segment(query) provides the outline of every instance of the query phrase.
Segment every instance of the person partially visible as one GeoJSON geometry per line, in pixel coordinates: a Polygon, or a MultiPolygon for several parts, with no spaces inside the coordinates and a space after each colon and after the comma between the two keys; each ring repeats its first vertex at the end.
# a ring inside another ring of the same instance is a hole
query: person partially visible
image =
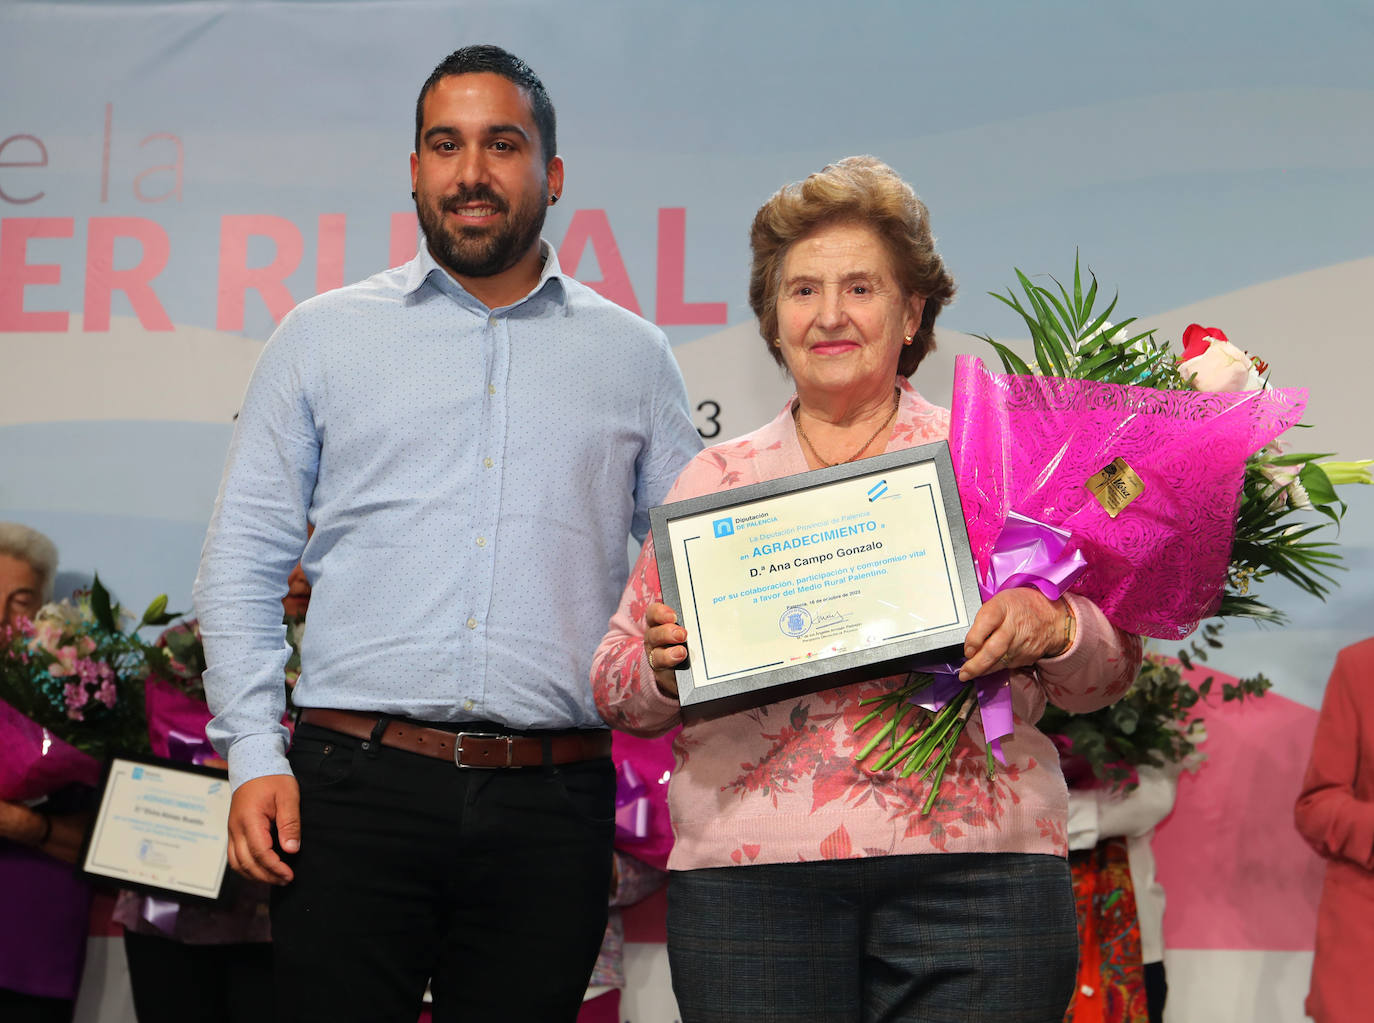
{"type": "MultiPolygon", "coordinates": [[[[1001,744],[1008,764],[990,779],[981,727],[970,717],[927,816],[930,783],[919,774],[872,773],[855,762],[865,701],[905,684],[906,675],[848,684],[734,713],[683,716],[674,672],[688,654],[675,609],[663,605],[653,539],[645,544],[593,663],[593,690],[604,718],[618,729],[651,736],[682,722],[668,798],[676,837],[669,863],[667,934],[674,989],[685,1023],[770,1020],[807,1021],[971,1019],[1060,1023],[1072,990],[1078,941],[1065,838],[1067,799],[1056,747],[1035,725],[1049,699],[1073,712],[1104,706],[1126,692],[1141,662],[1141,642],[1113,627],[1093,602],[1071,592],[1054,602],[1028,586],[1001,591],[981,606],[966,637],[961,680],[1009,669],[1015,732],[1001,744]]],[[[750,298],[765,345],[796,383],[796,395],[772,422],[740,438],[707,448],[679,476],[668,500],[694,497],[947,439],[950,413],[924,400],[908,380],[934,343],[934,322],[955,286],[934,246],[926,207],[891,168],[870,157],[850,157],[778,192],[758,211],[752,228],[750,298]]]]}
{"type": "Polygon", "coordinates": [[[437,1019],[570,1021],[576,1017],[606,926],[615,796],[610,734],[587,687],[590,658],[626,577],[625,542],[646,535],[650,512],[700,445],[680,373],[664,333],[564,274],[541,226],[566,184],[549,92],[528,64],[499,47],[477,44],[451,53],[429,74],[416,99],[409,181],[424,239],[411,262],[304,302],[281,321],[256,365],[235,430],[194,593],[207,651],[206,694],[216,716],[207,732],[230,765],[229,864],[243,875],[274,884],[272,920],[279,1012],[293,1021],[346,1019],[412,1023],[429,980],[437,1019]],[[281,677],[287,657],[277,604],[299,559],[314,589],[295,702],[301,711],[288,754],[281,677]]]}
{"type": "Polygon", "coordinates": [[[624,964],[624,932],[623,909],[639,902],[661,887],[667,877],[665,869],[673,838],[666,797],[673,764],[672,733],[646,740],[621,731],[614,734],[612,755],[617,769],[617,814],[613,877],[610,899],[610,913],[601,948],[577,1023],[619,1023],[621,993],[627,986],[624,964]]]}
{"type": "MultiPolygon", "coordinates": [[[[1102,861],[1111,861],[1118,850],[1103,848],[1109,843],[1119,846],[1136,918],[1131,922],[1138,938],[1140,975],[1122,979],[1125,985],[1141,985],[1144,1009],[1150,1023],[1162,1023],[1168,988],[1164,965],[1163,921],[1166,895],[1156,876],[1152,842],[1156,826],[1168,816],[1175,802],[1180,764],[1160,766],[1139,765],[1137,784],[1125,792],[1103,785],[1069,788],[1068,842],[1075,871],[1094,871],[1102,861]]],[[[1080,954],[1080,985],[1076,1000],[1101,996],[1105,986],[1100,980],[1090,983],[1081,976],[1082,967],[1088,956],[1080,954]]],[[[1107,963],[1107,950],[1101,947],[1093,958],[1099,963],[1107,963]]],[[[1115,947],[1134,946],[1131,942],[1119,942],[1115,947]]],[[[1080,920],[1080,939],[1086,930],[1080,920]]],[[[1088,1014],[1077,1018],[1095,1018],[1088,1014]]],[[[1101,938],[1101,928],[1094,931],[1101,938]]]]}
{"type": "MultiPolygon", "coordinates": [[[[121,891],[112,918],[124,928],[123,942],[138,1023],[180,1023],[189,1018],[201,1023],[269,1023],[276,1018],[269,909],[271,886],[227,871],[220,899],[213,903],[121,891]]],[[[170,668],[179,678],[179,689],[198,690],[205,661],[198,621],[189,618],[166,629],[157,642],[174,658],[170,668]]],[[[303,631],[311,590],[299,563],[288,578],[288,592],[281,602],[293,653],[287,667],[287,684],[294,682],[292,661],[299,661],[297,635],[303,631]]],[[[155,687],[167,687],[167,682],[149,679],[149,728],[154,752],[168,756],[171,727],[154,710],[155,687]]],[[[204,726],[212,716],[206,707],[194,740],[204,742],[204,726]]],[[[226,767],[224,760],[212,756],[201,761],[209,766],[226,767]]],[[[186,713],[181,713],[175,724],[185,727],[186,713]]]]}
{"type": "Polygon", "coordinates": [[[1374,640],[1373,636],[1339,651],[1325,691],[1311,755],[1295,807],[1295,826],[1312,848],[1328,862],[1318,912],[1314,961],[1305,1011],[1317,1023],[1363,1023],[1370,1018],[1374,997],[1374,973],[1369,967],[1374,951],[1374,799],[1374,640]]]}
{"type": "Polygon", "coordinates": [[[666,878],[665,872],[617,848],[614,852],[612,884],[609,902],[610,912],[601,948],[576,1023],[617,1023],[620,1019],[621,995],[627,984],[624,966],[624,926],[622,910],[642,900],[659,888],[666,878]]]}
{"type": "Polygon", "coordinates": [[[32,620],[41,606],[51,598],[56,573],[58,554],[55,545],[44,534],[18,523],[0,521],[0,624],[15,625],[21,618],[32,620]]]}
{"type": "MultiPolygon", "coordinates": [[[[89,820],[89,789],[72,785],[32,807],[0,799],[0,1019],[7,1023],[64,1023],[72,1018],[83,966],[89,925],[90,887],[73,871],[89,820]]],[[[2,522],[0,534],[0,625],[11,626],[31,617],[51,598],[59,555],[50,538],[20,523],[2,522]]]]}

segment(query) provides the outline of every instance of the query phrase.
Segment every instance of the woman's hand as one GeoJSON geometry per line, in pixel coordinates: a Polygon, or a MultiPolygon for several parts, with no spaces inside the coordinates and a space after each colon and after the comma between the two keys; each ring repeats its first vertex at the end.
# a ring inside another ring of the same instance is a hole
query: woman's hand
{"type": "Polygon", "coordinates": [[[685,645],[687,637],[685,630],[678,625],[675,612],[665,604],[653,603],[646,608],[644,646],[659,689],[667,696],[677,698],[678,692],[675,670],[686,660],[687,652],[685,645]]]}
{"type": "Polygon", "coordinates": [[[43,815],[19,803],[7,801],[0,801],[0,838],[6,839],[35,848],[41,845],[48,831],[48,824],[43,815]]]}
{"type": "Polygon", "coordinates": [[[964,648],[966,662],[959,672],[959,680],[966,681],[1002,669],[1024,667],[1047,657],[1057,656],[1065,652],[1071,644],[1076,623],[1070,605],[1062,598],[1052,602],[1033,587],[1017,587],[996,594],[979,610],[967,635],[964,648]]]}
{"type": "Polygon", "coordinates": [[[76,863],[92,815],[84,812],[54,815],[46,815],[15,802],[0,801],[0,839],[7,839],[29,847],[67,863],[76,863]]]}

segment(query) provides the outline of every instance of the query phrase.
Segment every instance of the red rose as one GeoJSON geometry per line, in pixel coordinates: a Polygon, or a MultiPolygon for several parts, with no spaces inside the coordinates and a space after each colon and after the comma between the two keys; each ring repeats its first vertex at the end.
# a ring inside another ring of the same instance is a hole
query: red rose
{"type": "Polygon", "coordinates": [[[1212,340],[1223,341],[1229,340],[1221,330],[1213,327],[1204,327],[1197,324],[1190,324],[1183,333],[1182,337],[1183,351],[1179,361],[1185,361],[1199,356],[1206,352],[1212,340]]]}

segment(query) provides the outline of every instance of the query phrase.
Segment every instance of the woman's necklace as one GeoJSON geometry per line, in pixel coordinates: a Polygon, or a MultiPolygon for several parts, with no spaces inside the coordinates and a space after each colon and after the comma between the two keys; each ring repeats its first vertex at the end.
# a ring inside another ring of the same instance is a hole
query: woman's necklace
{"type": "Polygon", "coordinates": [[[861,457],[878,436],[892,421],[898,411],[900,399],[900,390],[894,387],[894,399],[892,407],[888,415],[875,431],[867,439],[859,449],[849,458],[834,462],[828,461],[820,455],[813,443],[807,435],[801,422],[799,402],[793,409],[794,420],[799,437],[817,461],[826,467],[852,462],[861,457]]]}

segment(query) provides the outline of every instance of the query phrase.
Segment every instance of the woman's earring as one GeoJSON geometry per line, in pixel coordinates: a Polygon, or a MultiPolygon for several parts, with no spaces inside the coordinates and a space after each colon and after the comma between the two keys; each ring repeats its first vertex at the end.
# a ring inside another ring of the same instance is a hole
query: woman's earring
{"type": "Polygon", "coordinates": [[[904,336],[904,345],[909,345],[913,343],[914,338],[914,334],[904,336]]]}

